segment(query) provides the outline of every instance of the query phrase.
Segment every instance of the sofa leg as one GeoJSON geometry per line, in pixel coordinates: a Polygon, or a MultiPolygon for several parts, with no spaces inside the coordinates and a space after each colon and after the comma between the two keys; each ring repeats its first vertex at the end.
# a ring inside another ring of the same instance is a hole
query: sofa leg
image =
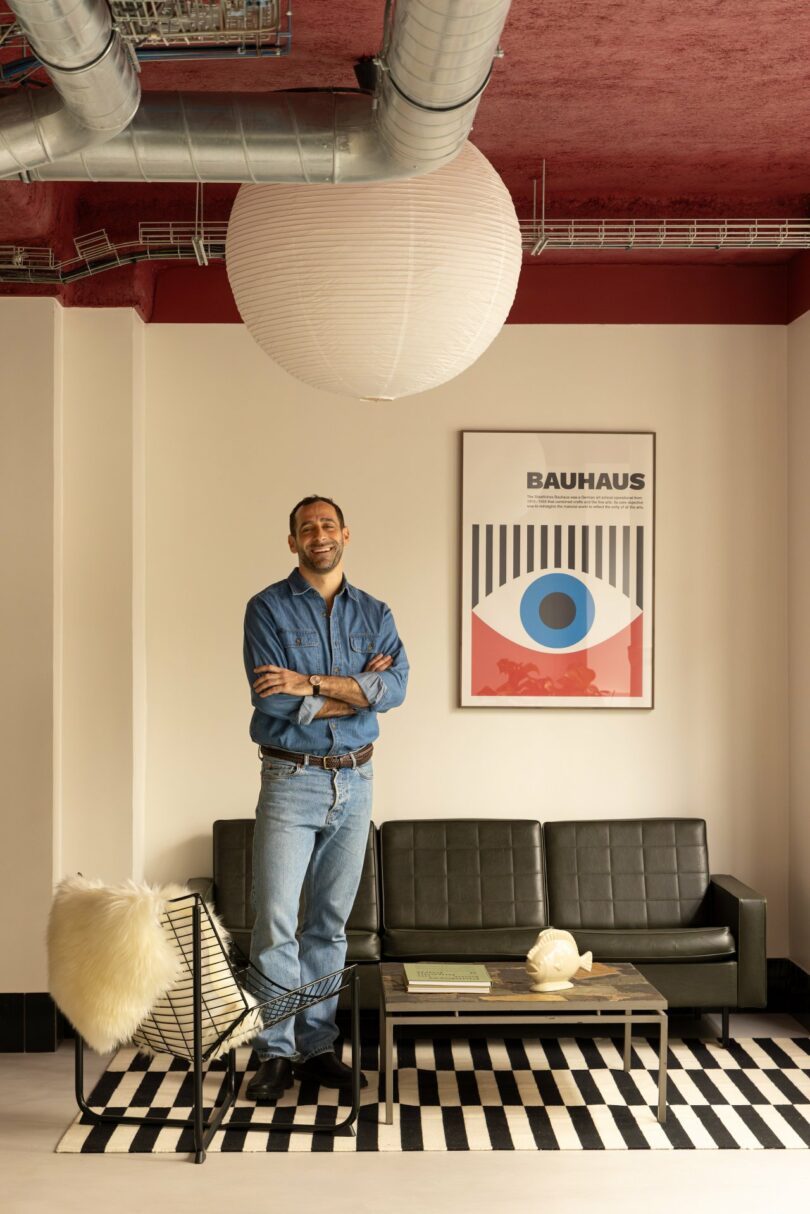
{"type": "Polygon", "coordinates": [[[723,1049],[728,1049],[730,1044],[729,1027],[729,1007],[725,1007],[721,1009],[722,1023],[722,1031],[721,1044],[723,1049]]]}

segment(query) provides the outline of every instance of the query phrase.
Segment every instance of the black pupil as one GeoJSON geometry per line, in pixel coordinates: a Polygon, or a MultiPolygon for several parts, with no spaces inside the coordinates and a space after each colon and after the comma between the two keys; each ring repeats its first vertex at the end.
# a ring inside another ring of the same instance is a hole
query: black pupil
{"type": "Polygon", "coordinates": [[[570,596],[562,592],[553,592],[544,597],[539,606],[539,614],[542,621],[548,628],[561,629],[568,627],[573,621],[576,615],[576,605],[570,596]]]}

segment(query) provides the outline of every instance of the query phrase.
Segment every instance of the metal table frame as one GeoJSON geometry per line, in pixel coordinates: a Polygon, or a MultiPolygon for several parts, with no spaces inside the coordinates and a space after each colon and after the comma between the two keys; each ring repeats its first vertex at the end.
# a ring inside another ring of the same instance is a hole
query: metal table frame
{"type": "Polygon", "coordinates": [[[660,1123],[665,1123],[667,1110],[666,1097],[668,1032],[667,1003],[662,995],[657,1000],[633,999],[611,1003],[609,1013],[593,1007],[596,1000],[583,994],[582,1000],[565,1002],[565,1011],[558,1012],[547,1005],[540,1011],[516,997],[510,1004],[516,1011],[511,1012],[502,1007],[482,1012],[474,1007],[478,996],[464,995],[465,1007],[459,1008],[458,1001],[451,1003],[452,996],[435,995],[436,1003],[427,1013],[422,1003],[419,1012],[408,1012],[401,1007],[407,998],[407,993],[391,995],[386,1003],[386,991],[381,980],[380,1011],[380,1074],[385,1076],[385,1124],[393,1123],[393,1057],[394,1029],[406,1025],[442,1026],[463,1024],[530,1025],[537,1027],[552,1024],[602,1025],[619,1024],[624,1025],[623,1070],[630,1071],[632,1034],[635,1027],[644,1024],[657,1024],[659,1029],[657,1118],[660,1123]],[[532,1014],[517,1014],[528,1011],[532,1014]]]}

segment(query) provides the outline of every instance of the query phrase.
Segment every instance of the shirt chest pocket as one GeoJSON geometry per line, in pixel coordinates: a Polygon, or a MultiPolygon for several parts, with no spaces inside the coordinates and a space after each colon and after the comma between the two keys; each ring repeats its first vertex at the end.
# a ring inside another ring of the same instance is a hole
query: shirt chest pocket
{"type": "Polygon", "coordinates": [[[308,654],[311,658],[311,650],[318,646],[318,635],[316,630],[304,629],[279,629],[279,635],[289,661],[297,656],[302,656],[308,654]]]}
{"type": "Polygon", "coordinates": [[[349,642],[353,660],[360,663],[358,669],[362,669],[369,658],[380,652],[379,644],[380,640],[379,634],[365,632],[361,633],[356,632],[349,635],[349,642]]]}

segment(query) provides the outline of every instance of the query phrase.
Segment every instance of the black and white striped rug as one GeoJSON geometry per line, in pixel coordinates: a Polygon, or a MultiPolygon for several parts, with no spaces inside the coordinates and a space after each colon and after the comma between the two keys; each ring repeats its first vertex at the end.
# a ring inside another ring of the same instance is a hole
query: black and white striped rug
{"type": "MultiPolygon", "coordinates": [[[[657,1121],[657,1056],[655,1039],[634,1038],[631,1072],[622,1070],[621,1041],[607,1038],[402,1040],[397,1043],[398,1066],[394,1082],[394,1124],[382,1125],[375,1046],[364,1047],[362,1064],[369,1081],[355,1136],[245,1131],[239,1127],[251,1121],[273,1119],[281,1125],[321,1118],[342,1119],[349,1101],[334,1091],[298,1083],[275,1104],[259,1106],[240,1097],[209,1148],[211,1152],[606,1150],[807,1149],[810,1145],[810,1038],[741,1038],[724,1051],[714,1040],[672,1039],[668,1056],[668,1115],[664,1126],[657,1121]]],[[[94,1127],[79,1116],[60,1141],[56,1151],[71,1153],[189,1152],[192,1148],[191,1131],[160,1127],[161,1118],[191,1115],[191,1078],[185,1064],[165,1055],[148,1060],[131,1049],[120,1050],[90,1095],[90,1106],[110,1112],[154,1116],[154,1127],[94,1127]]],[[[205,1080],[206,1105],[216,1100],[223,1078],[223,1063],[213,1064],[205,1080]]],[[[236,1052],[241,1092],[256,1065],[256,1057],[246,1048],[236,1052]]]]}

